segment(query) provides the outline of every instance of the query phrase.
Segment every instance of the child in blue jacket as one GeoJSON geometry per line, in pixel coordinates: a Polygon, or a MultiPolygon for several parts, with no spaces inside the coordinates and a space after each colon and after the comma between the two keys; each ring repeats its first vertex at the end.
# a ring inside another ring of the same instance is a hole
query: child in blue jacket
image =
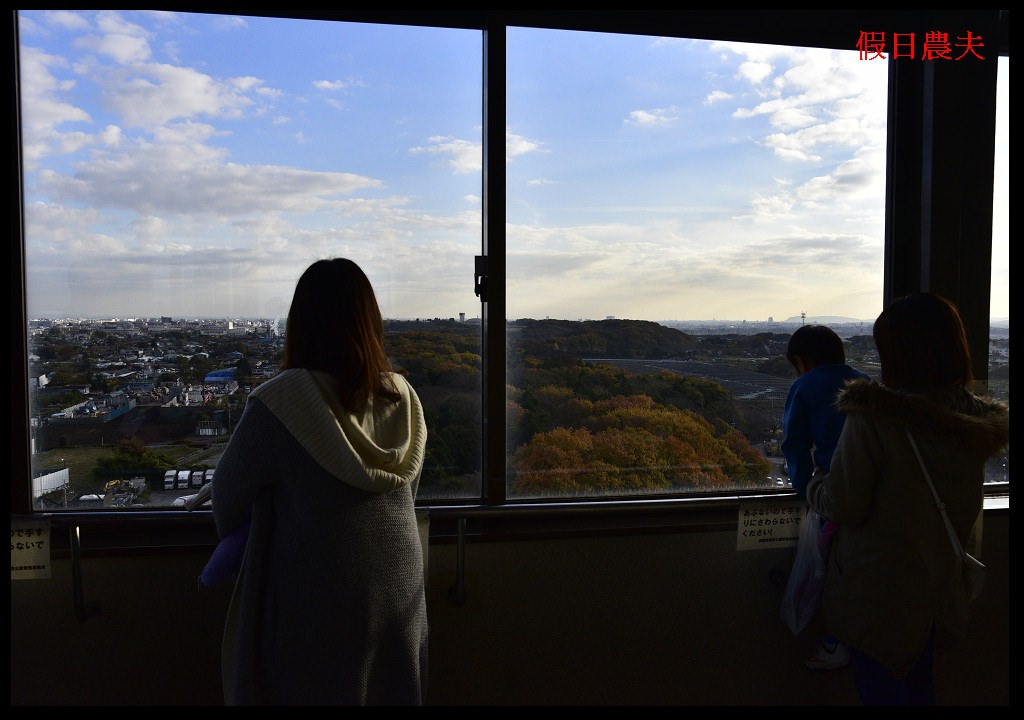
{"type": "MultiPolygon", "coordinates": [[[[868,375],[847,365],[842,339],[829,326],[803,325],[793,333],[787,346],[786,357],[796,370],[798,377],[791,385],[785,403],[783,419],[784,440],[781,444],[781,450],[786,460],[791,483],[798,496],[806,500],[806,488],[815,471],[827,474],[846,416],[835,408],[834,402],[838,393],[847,381],[858,378],[869,379],[868,375]]],[[[817,650],[806,662],[808,668],[816,670],[838,669],[848,663],[847,649],[833,637],[826,636],[817,650]]],[[[831,523],[826,522],[823,531],[827,537],[835,530],[831,523]]]]}

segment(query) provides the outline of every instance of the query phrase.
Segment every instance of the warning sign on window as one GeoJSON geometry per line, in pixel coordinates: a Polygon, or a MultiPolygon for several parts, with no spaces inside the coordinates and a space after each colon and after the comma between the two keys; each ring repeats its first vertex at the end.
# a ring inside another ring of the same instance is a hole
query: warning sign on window
{"type": "Polygon", "coordinates": [[[50,527],[48,522],[36,521],[18,521],[12,520],[11,539],[11,580],[34,579],[49,579],[51,575],[50,548],[50,527]]]}
{"type": "Polygon", "coordinates": [[[745,550],[796,547],[801,524],[806,513],[807,504],[801,501],[785,502],[748,501],[740,503],[737,534],[737,550],[745,550]]]}

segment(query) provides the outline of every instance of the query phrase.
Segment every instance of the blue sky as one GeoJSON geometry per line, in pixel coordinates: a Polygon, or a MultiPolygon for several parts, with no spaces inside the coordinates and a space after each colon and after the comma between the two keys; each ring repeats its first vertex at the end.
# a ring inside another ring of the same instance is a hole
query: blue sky
{"type": "MultiPolygon", "coordinates": [[[[476,317],[480,306],[473,292],[473,257],[481,252],[481,34],[473,31],[140,11],[20,11],[29,316],[283,317],[300,271],[318,257],[349,256],[367,271],[388,317],[476,317]]],[[[873,319],[881,309],[886,70],[884,63],[858,60],[855,52],[514,28],[508,34],[507,155],[508,316],[512,317],[759,320],[807,314],[873,319]]],[[[998,195],[993,315],[1009,317],[1006,182],[998,195]]]]}

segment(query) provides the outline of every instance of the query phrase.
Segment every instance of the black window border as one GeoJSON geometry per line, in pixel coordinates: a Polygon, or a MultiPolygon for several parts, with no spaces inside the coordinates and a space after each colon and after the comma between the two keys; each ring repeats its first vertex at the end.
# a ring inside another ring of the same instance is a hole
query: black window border
{"type": "MultiPolygon", "coordinates": [[[[484,145],[482,254],[486,259],[487,295],[481,309],[483,332],[482,498],[423,507],[432,515],[432,537],[452,536],[458,519],[472,517],[476,532],[498,538],[526,531],[535,534],[607,531],[611,525],[623,531],[734,528],[737,504],[747,497],[786,499],[784,493],[675,498],[607,499],[541,502],[508,500],[505,482],[505,127],[505,29],[513,26],[764,43],[853,50],[860,31],[902,32],[970,31],[984,38],[986,59],[955,62],[890,61],[886,182],[883,302],[919,288],[937,291],[956,301],[963,312],[980,382],[987,383],[991,254],[992,200],[997,56],[1009,56],[1009,10],[746,10],[608,11],[574,9],[539,11],[438,11],[390,10],[300,11],[258,10],[179,8],[186,12],[476,29],[482,31],[484,145]]],[[[55,525],[88,526],[106,548],[187,547],[212,541],[210,514],[178,511],[40,513],[32,510],[30,483],[31,469],[19,94],[17,10],[12,10],[5,28],[9,58],[8,80],[11,332],[11,516],[49,517],[55,525]]],[[[1009,500],[1007,483],[988,490],[1009,500]]]]}

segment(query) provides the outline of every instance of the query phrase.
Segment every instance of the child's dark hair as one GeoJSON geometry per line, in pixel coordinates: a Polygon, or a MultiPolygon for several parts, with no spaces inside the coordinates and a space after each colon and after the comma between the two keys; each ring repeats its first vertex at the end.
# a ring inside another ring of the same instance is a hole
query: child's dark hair
{"type": "Polygon", "coordinates": [[[796,368],[796,356],[803,359],[805,363],[809,362],[815,366],[831,364],[846,363],[845,351],[842,339],[829,327],[822,325],[804,325],[797,329],[792,335],[789,341],[786,352],[786,359],[796,368]]]}

